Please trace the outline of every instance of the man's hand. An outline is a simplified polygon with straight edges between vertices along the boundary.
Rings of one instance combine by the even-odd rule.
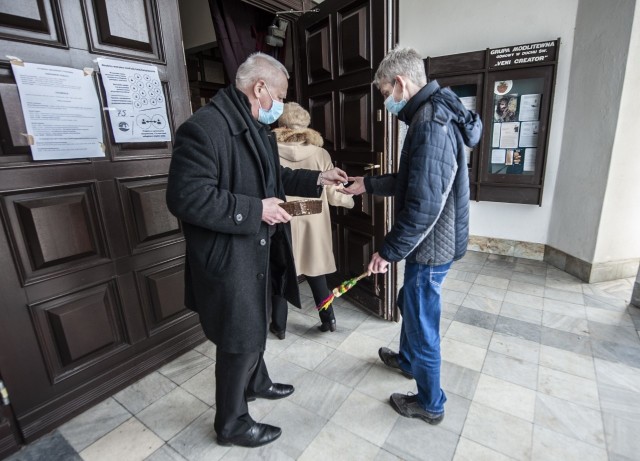
[[[289,222],[292,218],[292,216],[286,212],[283,208],[278,205],[279,203],[283,203],[283,201],[275,197],[271,197],[262,200],[263,207],[262,214],[262,221],[270,225]]]
[[[322,185],[339,185],[347,182],[348,178],[348,174],[339,168],[335,168],[330,170],[324,171],[322,173]]]
[[[368,274],[375,273],[386,273],[388,269],[389,262],[384,259],[377,252],[374,253],[368,266]]]
[[[349,186],[344,188],[339,191],[345,194],[356,195],[360,195],[366,192],[364,181],[364,177],[349,177],[348,180],[353,183]]]

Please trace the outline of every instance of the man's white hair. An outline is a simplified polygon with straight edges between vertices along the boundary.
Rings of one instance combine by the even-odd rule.
[[[269,55],[259,52],[257,52],[250,55],[239,67],[236,74],[235,83],[239,89],[249,89],[259,80],[264,80],[272,84],[277,79],[280,73],[284,74],[287,79],[289,79],[289,74],[285,66],[276,59]]]

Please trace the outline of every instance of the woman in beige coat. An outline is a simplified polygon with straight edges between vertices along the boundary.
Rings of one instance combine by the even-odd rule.
[[[355,205],[352,196],[339,192],[335,186],[325,186],[322,195],[322,212],[314,215],[298,216],[290,221],[291,227],[294,259],[298,275],[305,275],[317,306],[332,293],[327,286],[325,274],[335,272],[336,268],[332,246],[332,240],[329,205],[351,208]],[[308,128],[310,116],[306,110],[296,103],[285,103],[283,115],[278,119],[279,128],[275,129],[281,165],[294,169],[300,168],[325,171],[334,168],[328,152],[322,148],[323,142],[322,136],[315,130]],[[281,298],[274,299],[270,331],[281,339],[285,337],[287,314],[287,301]],[[319,329],[324,332],[336,330],[336,323],[333,307],[319,312],[321,323]],[[300,199],[300,197],[287,196],[287,201]]]

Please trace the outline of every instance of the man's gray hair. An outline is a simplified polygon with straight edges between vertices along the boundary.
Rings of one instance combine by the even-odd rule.
[[[259,52],[250,55],[239,67],[236,74],[235,83],[239,89],[249,89],[259,80],[264,80],[272,84],[277,78],[279,73],[283,73],[289,80],[289,74],[285,66],[276,59],[269,55]]]
[[[427,81],[423,59],[414,48],[396,48],[388,53],[380,63],[375,75],[373,83],[379,88],[379,86],[386,83],[392,84],[396,76],[401,75],[406,77],[415,84],[421,87],[426,85]]]

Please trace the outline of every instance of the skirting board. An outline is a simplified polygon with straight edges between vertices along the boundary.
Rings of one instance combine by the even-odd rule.
[[[545,261],[549,264],[574,276],[587,283],[595,283],[637,276],[640,263],[640,259],[633,259],[601,263],[589,263],[548,245],[478,236],[470,236],[468,249],[473,251]]]

